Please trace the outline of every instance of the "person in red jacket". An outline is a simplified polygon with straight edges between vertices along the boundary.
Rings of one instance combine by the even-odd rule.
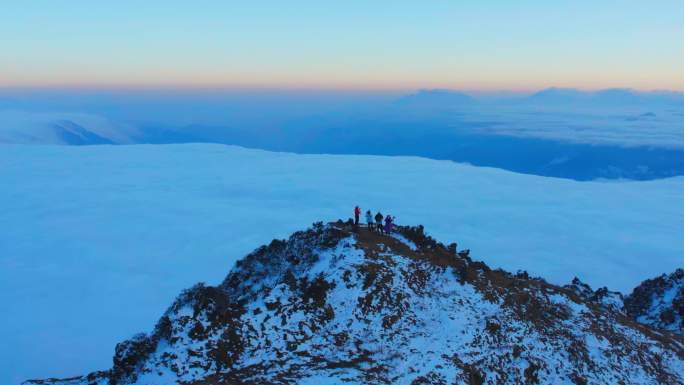
[[[355,206],[354,212],[354,216],[355,220],[354,221],[354,225],[357,226],[359,225],[360,215],[361,210],[360,210],[359,206]]]

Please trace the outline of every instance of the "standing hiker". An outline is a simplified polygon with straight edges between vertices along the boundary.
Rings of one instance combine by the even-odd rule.
[[[369,231],[373,231],[374,224],[372,215],[370,210],[367,210],[366,214],[365,215],[367,224]]]
[[[390,234],[391,234],[392,231],[393,219],[390,215],[387,215],[385,218],[385,227],[384,229],[385,233]]]
[[[382,234],[383,232],[383,224],[382,226],[383,219],[383,215],[379,212],[375,215],[375,219],[378,231]]]
[[[355,217],[354,223],[355,227],[358,227],[359,223],[360,214],[361,210],[360,210],[359,206],[355,206],[354,211],[354,219]]]

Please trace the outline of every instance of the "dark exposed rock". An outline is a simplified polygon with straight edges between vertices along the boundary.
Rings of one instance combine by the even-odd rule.
[[[684,335],[684,269],[677,269],[675,272],[642,282],[625,300],[625,307],[628,314],[639,322],[659,329],[663,329]]]
[[[624,313],[624,299],[621,293],[608,290],[607,286],[600,288],[595,291],[587,284],[581,281],[579,278],[575,277],[569,285],[565,285],[564,287],[572,292],[585,301],[594,303],[600,306],[616,312]]]

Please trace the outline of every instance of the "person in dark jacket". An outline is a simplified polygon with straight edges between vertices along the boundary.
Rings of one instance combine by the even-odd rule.
[[[355,206],[354,211],[354,223],[355,227],[358,227],[359,223],[361,210],[360,210],[359,206]]]
[[[378,231],[382,234],[384,232],[383,225],[383,215],[379,212],[375,215],[375,219]]]

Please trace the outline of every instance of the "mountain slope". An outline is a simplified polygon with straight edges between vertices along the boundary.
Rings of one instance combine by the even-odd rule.
[[[55,134],[62,143],[70,145],[85,145],[108,144],[114,144],[113,141],[88,130],[72,121],[65,120],[63,121],[56,122],[51,126]]]
[[[27,384],[284,384],[288,383],[497,384],[681,384],[684,378],[684,339],[675,335],[655,332],[630,320],[626,315],[584,300],[572,290],[555,286],[522,273],[515,275],[495,270],[425,236],[422,227],[401,229],[392,236],[382,236],[363,230],[354,233],[349,225],[339,222],[295,233],[286,241],[276,240],[240,260],[221,285],[212,287],[200,284],[182,293],[159,321],[153,333],[139,336],[117,345],[112,370],[66,380],[33,380]]]
[[[96,115],[73,113],[58,113],[3,110],[0,107],[0,143],[51,145],[73,145],[128,144],[134,143],[142,133],[136,128],[122,122],[118,122]]]
[[[647,280],[637,287],[625,300],[625,308],[630,315],[640,322],[654,327],[671,331],[684,335],[684,269],[679,269],[670,274]]]

